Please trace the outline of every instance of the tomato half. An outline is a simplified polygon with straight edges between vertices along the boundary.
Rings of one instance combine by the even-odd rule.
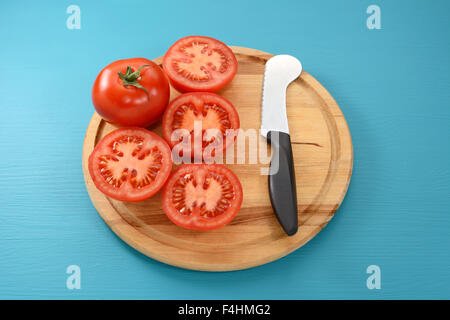
[[[169,83],[166,76],[161,68],[150,60],[143,58],[134,58],[132,59],[118,60],[105,67],[99,74],[96,79],[92,89],[92,100],[97,113],[109,122],[124,126],[134,126],[145,127],[157,121],[163,113],[169,101],[170,91]]]
[[[239,116],[236,110],[230,101],[214,93],[205,93],[198,92],[194,93],[186,93],[179,96],[170,103],[163,117],[163,136],[172,148],[178,145],[179,149],[178,155],[183,156],[188,149],[191,157],[207,160],[222,154],[228,147],[234,143],[240,126]]]
[[[189,36],[178,40],[168,50],[163,59],[163,67],[167,74],[173,87],[181,92],[203,91],[216,92],[231,82],[237,71],[238,65],[236,58],[231,49],[221,42],[213,38],[201,36]]]
[[[223,165],[215,164],[186,164],[180,166],[172,173],[163,191],[163,207],[165,212],[171,221],[184,228],[199,230],[210,230],[222,227],[229,223],[237,214],[241,206],[243,198],[242,188],[238,177],[229,169]]]
[[[95,185],[101,192],[110,197],[118,200],[135,202],[149,198],[159,191],[166,181],[171,171],[172,165],[171,150],[165,141],[160,137],[146,129],[134,127],[124,127],[116,130],[110,133],[100,140],[89,157],[89,169],[90,175]]]

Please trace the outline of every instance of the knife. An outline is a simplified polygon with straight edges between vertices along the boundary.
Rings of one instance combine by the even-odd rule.
[[[262,119],[260,132],[267,140],[271,145],[273,151],[269,171],[269,191],[271,203],[279,222],[288,236],[294,235],[298,229],[298,220],[296,186],[292,151],[286,109],[286,90],[289,84],[301,74],[302,66],[299,60],[289,55],[277,55],[268,60],[265,67],[262,96]]]

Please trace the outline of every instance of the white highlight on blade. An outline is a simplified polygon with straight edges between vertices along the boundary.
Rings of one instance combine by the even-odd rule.
[[[299,60],[292,56],[288,55],[277,55],[268,60],[265,67],[262,96],[262,119],[260,133],[266,138],[269,131],[277,131],[289,134],[289,130],[286,109],[286,90],[289,84],[301,74],[302,70],[302,65]]]

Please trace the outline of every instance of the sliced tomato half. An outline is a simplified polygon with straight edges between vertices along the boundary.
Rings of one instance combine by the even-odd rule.
[[[183,157],[188,149],[191,157],[198,159],[208,160],[220,155],[230,146],[234,143],[240,126],[239,116],[236,110],[230,101],[214,93],[205,93],[198,92],[182,94],[171,102],[165,112],[163,118],[163,136],[172,148],[179,147],[177,153]]]
[[[185,164],[177,168],[172,174],[163,190],[163,207],[165,212],[171,221],[184,228],[199,230],[210,230],[222,227],[229,223],[237,214],[241,206],[243,198],[242,188],[238,177],[229,169],[223,165],[215,164]]]
[[[171,149],[161,137],[145,129],[133,127],[125,127],[116,130],[110,133],[100,140],[89,157],[89,171],[92,179],[95,185],[101,192],[110,197],[118,200],[135,202],[149,198],[159,191],[166,181],[171,171],[172,166]]]
[[[205,91],[212,92],[216,92],[231,82],[237,71],[238,65],[237,59],[231,49],[223,43],[213,38],[202,36],[189,36],[180,39],[171,46],[165,55],[163,61],[163,67],[167,74],[173,87],[181,92]]]

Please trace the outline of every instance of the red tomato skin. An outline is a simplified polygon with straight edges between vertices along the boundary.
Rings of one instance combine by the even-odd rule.
[[[208,92],[215,93],[219,91],[226,86],[231,82],[233,78],[231,78],[228,80],[223,82],[221,85],[211,86],[204,88],[195,87],[182,82],[180,82],[174,79],[169,79],[171,86],[179,92],[181,93],[200,92]]]
[[[157,192],[163,188],[169,177],[172,169],[172,158],[170,148],[163,139],[151,131],[138,127],[122,127],[111,132],[101,139],[97,144],[88,159],[88,169],[92,180],[97,189],[107,196],[120,201],[133,202],[137,202],[145,200],[154,196]],[[157,140],[160,151],[165,155],[165,163],[161,169],[162,171],[162,178],[160,184],[156,186],[152,189],[144,192],[144,191],[137,195],[135,195],[124,193],[118,193],[108,187],[107,183],[100,177],[96,168],[95,156],[102,152],[114,138],[123,133],[131,134],[140,133]]]
[[[224,43],[214,38],[203,36],[188,36],[178,40],[169,48],[164,57],[163,62],[163,67],[165,70],[171,84],[173,88],[182,93],[191,92],[217,92],[223,88],[231,82],[237,72],[238,64],[236,57],[230,48]],[[198,39],[217,43],[227,54],[229,61],[231,71],[228,76],[222,79],[220,83],[216,83],[210,84],[206,82],[201,85],[199,85],[194,82],[188,80],[175,77],[173,72],[170,67],[168,62],[172,51],[176,49],[178,45],[184,42],[188,42],[192,39]]]
[[[218,229],[223,227],[230,223],[235,217],[239,211],[243,200],[243,192],[241,184],[235,173],[225,166],[220,164],[183,164],[173,171],[162,191],[162,199],[163,209],[170,220],[175,224],[186,229],[205,231]],[[171,202],[172,198],[172,193],[171,189],[176,179],[186,172],[197,172],[208,168],[226,174],[227,179],[229,179],[233,186],[235,194],[235,198],[229,213],[212,218],[203,218],[198,216],[191,218],[179,215],[175,210]]]
[[[128,59],[118,60],[108,65],[100,72],[95,81],[92,90],[92,100],[97,113],[105,120],[112,123],[123,126],[131,126],[146,127],[154,123],[160,118],[168,104],[170,95],[170,87],[167,77],[162,69],[152,61],[144,58],[134,58]],[[118,74],[119,71],[125,74],[127,66],[131,66],[134,71],[144,65],[150,65],[150,67],[144,67],[141,71],[141,79],[138,83],[148,90],[148,95],[144,90],[133,86],[124,86]]]
[[[170,139],[173,131],[171,127],[176,108],[183,104],[185,102],[191,101],[212,100],[216,102],[223,107],[225,107],[229,113],[229,116],[232,123],[232,128],[236,130],[236,134],[240,127],[240,120],[238,112],[231,102],[225,98],[215,93],[205,92],[189,92],[180,95],[171,101],[166,109],[162,119],[162,131],[164,138],[172,149],[176,144]],[[224,146],[220,153],[223,154],[225,150],[233,145],[237,137],[237,133],[232,140],[225,140],[225,141]],[[201,158],[194,155],[194,150],[192,150],[191,157],[193,158]],[[211,160],[207,158],[202,160]]]

